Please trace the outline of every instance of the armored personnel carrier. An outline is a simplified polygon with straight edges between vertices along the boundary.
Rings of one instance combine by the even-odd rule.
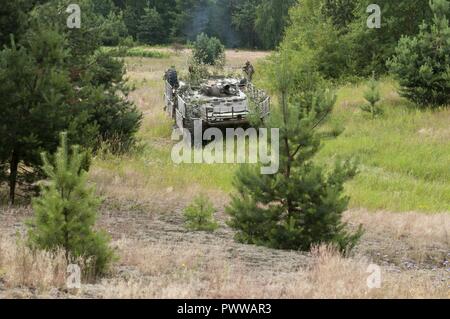
[[[248,79],[242,79],[222,77],[211,77],[201,80],[198,85],[192,86],[182,81],[179,81],[177,72],[173,67],[165,73],[165,108],[167,112],[175,121],[177,126],[181,129],[185,128],[192,132],[195,120],[201,120],[203,129],[210,127],[227,126],[244,126],[249,124],[250,105],[253,105],[262,120],[270,114],[270,99],[264,91],[256,89]]]

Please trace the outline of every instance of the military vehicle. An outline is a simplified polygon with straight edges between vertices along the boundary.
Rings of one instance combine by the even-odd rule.
[[[192,134],[194,127],[194,122],[201,119],[203,131],[209,127],[232,126],[245,126],[249,124],[250,106],[254,105],[255,110],[261,119],[265,119],[270,113],[270,98],[264,91],[256,89],[252,83],[246,78],[241,79],[218,76],[212,76],[201,80],[199,84],[194,86],[179,80],[177,71],[172,67],[165,74],[165,109],[169,115],[173,118],[178,128],[183,129],[188,129]]]

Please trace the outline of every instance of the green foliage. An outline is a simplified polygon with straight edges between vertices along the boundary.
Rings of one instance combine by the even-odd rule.
[[[73,97],[67,71],[62,67],[68,54],[64,47],[65,41],[63,37],[56,32],[48,30],[34,30],[23,46],[18,46],[13,40],[10,46],[0,51],[0,93],[2,97],[2,106],[0,110],[0,164],[2,165],[3,177],[8,181],[10,190],[10,202],[14,204],[16,182],[22,177],[19,171],[20,165],[35,166],[39,163],[39,152],[43,150],[54,150],[57,145],[59,131],[67,127],[70,117],[66,108],[65,98]]]
[[[162,59],[170,57],[170,54],[161,51],[151,50],[140,48],[133,48],[129,50],[128,50],[126,54],[127,57],[140,57],[151,58]]]
[[[193,52],[193,56],[196,61],[203,64],[212,65],[219,65],[224,63],[225,57],[225,49],[220,40],[214,37],[209,37],[203,33],[198,35],[196,40],[194,44]]]
[[[115,48],[103,48],[103,50],[116,57],[139,57],[146,58],[165,59],[170,57],[170,54],[165,52],[149,49],[145,47],[130,47],[126,45]]]
[[[428,21],[432,15],[428,4],[429,0],[404,0],[393,2],[390,0],[381,0],[376,2],[382,10],[381,29],[371,29],[367,28],[366,22],[369,15],[366,11],[367,6],[374,2],[369,0],[360,0],[356,9],[356,18],[349,26],[349,33],[345,35],[345,38],[351,45],[348,51],[351,59],[350,68],[350,73],[363,76],[369,76],[374,72],[380,75],[385,74],[388,70],[385,62],[394,55],[397,44],[402,36],[411,36],[416,35],[419,31],[419,27],[423,20]]]
[[[314,62],[323,77],[328,79],[339,80],[352,79],[356,76],[370,76],[374,71],[378,74],[386,74],[386,62],[394,53],[398,42],[402,35],[414,35],[418,33],[421,21],[429,19],[431,15],[427,1],[421,0],[406,0],[398,1],[394,4],[389,0],[380,0],[377,4],[382,8],[382,21],[381,29],[369,29],[366,22],[369,15],[366,10],[371,1],[365,0],[301,0],[290,11],[290,23],[286,30],[286,36],[283,41],[282,46],[296,50],[300,47],[306,47],[314,52]]]
[[[193,203],[185,209],[184,215],[186,222],[186,227],[191,230],[198,231],[213,231],[217,229],[218,225],[214,218],[215,209],[213,205],[209,199],[204,195],[200,195],[194,199]]]
[[[152,8],[145,8],[144,13],[140,18],[137,29],[137,40],[142,43],[149,44],[156,44],[165,42],[164,37],[164,28],[163,21],[160,15],[156,9]]]
[[[121,13],[117,14],[112,12],[105,17],[101,20],[100,28],[101,36],[101,41],[103,45],[108,46],[116,46],[120,44],[122,40],[126,38],[128,34],[128,32]]]
[[[389,61],[388,65],[399,81],[401,88],[401,95],[422,106],[430,106],[435,107],[450,104],[450,29],[449,25],[450,11],[450,2],[445,0],[432,0],[430,4],[434,16],[432,24],[423,23],[420,28],[420,33],[414,37],[404,37],[400,40],[396,51],[396,55]]]
[[[375,78],[374,74],[368,84],[368,88],[364,93],[364,97],[368,104],[365,104],[361,105],[361,107],[362,111],[370,113],[373,119],[374,117],[383,113],[382,109],[379,107],[378,102],[379,102],[381,98],[380,96],[379,85]]]
[[[232,12],[232,24],[238,33],[241,37],[241,46],[251,48],[255,48],[262,47],[260,39],[255,27],[257,18],[257,7],[260,1],[258,0],[244,0],[239,2]]]
[[[140,41],[145,44],[165,44],[175,42],[183,43],[194,40],[197,35],[203,32],[210,36],[216,37],[229,47],[274,48],[282,38],[283,31],[288,19],[288,9],[294,4],[296,0],[244,0],[240,1],[218,0],[90,0],[89,12],[86,11],[86,0],[81,0],[83,16],[87,13],[95,16],[96,26],[100,28],[97,33],[102,44],[108,46],[116,46],[123,37],[132,36],[135,41]],[[27,21],[26,15],[35,5],[45,4],[54,0],[9,0],[0,9],[0,46],[9,43],[9,34],[20,28],[26,29]]]
[[[344,77],[348,72],[349,62],[349,43],[342,38],[340,29],[335,27],[332,22],[324,13],[324,8],[320,1],[310,0],[302,0],[300,4],[294,7],[290,12],[291,25],[287,28],[285,38],[281,46],[297,52],[301,57],[304,51],[308,51],[312,58],[310,62],[324,78],[331,79],[338,79]]]
[[[179,10],[178,1],[172,0],[126,0],[124,4],[123,13],[123,18],[129,32],[129,33],[135,40],[145,44],[161,44],[170,42],[173,33],[177,32],[177,29],[183,27],[184,21],[178,25],[178,15],[181,14]]]
[[[283,37],[285,27],[288,23],[289,13],[289,9],[297,2],[294,0],[266,0],[268,1],[263,1],[257,6],[256,11],[255,29],[259,36],[263,44],[265,49],[272,49],[276,47],[282,39]]]
[[[90,5],[89,9],[94,16],[96,23],[99,27],[99,37],[102,44],[106,46],[117,46],[121,41],[121,39],[126,38],[128,34],[128,31],[123,18],[123,12],[118,8],[116,6],[112,0],[90,0]]]
[[[20,35],[22,35],[26,29],[28,21],[27,22],[26,14],[31,10],[35,3],[35,1],[23,0],[16,0],[12,1],[3,1],[0,7],[0,48],[3,48],[4,45],[10,45],[10,35],[14,33],[16,40],[20,40]]]
[[[145,10],[148,6],[148,0],[125,0],[125,8],[123,12],[123,16],[124,22],[130,35],[137,41],[137,37],[140,19]]]
[[[330,18],[334,26],[341,30],[346,28],[355,18],[355,12],[357,1],[353,0],[324,0],[322,7],[322,12],[326,18]]]
[[[192,87],[196,87],[200,85],[202,81],[210,76],[210,72],[209,71],[208,66],[203,63],[197,61],[196,59],[192,58],[190,62],[189,63],[189,72],[187,76],[187,80],[188,84]]]
[[[75,263],[77,259],[81,257],[90,261],[88,272],[97,275],[105,274],[114,258],[114,253],[108,245],[109,239],[106,233],[94,231],[97,213],[100,202],[95,195],[94,189],[88,186],[86,166],[89,161],[87,153],[82,152],[78,146],[74,146],[69,153],[67,142],[67,135],[63,133],[61,137],[61,143],[54,157],[54,163],[51,163],[46,154],[42,153],[43,169],[49,180],[43,184],[41,196],[33,201],[33,208],[35,215],[33,221],[29,223],[29,244],[36,249],[53,250],[61,248],[65,250],[68,263]]]
[[[308,250],[314,245],[321,243],[330,243],[336,245],[341,251],[350,251],[361,236],[361,229],[355,233],[349,233],[341,219],[348,203],[348,198],[343,195],[344,183],[356,174],[355,166],[347,162],[338,162],[334,168],[330,170],[313,163],[313,158],[320,149],[320,135],[315,131],[323,122],[326,115],[330,113],[336,101],[335,96],[323,88],[313,85],[310,80],[316,78],[315,71],[308,69],[308,61],[292,67],[297,55],[287,50],[281,50],[272,66],[272,76],[273,86],[278,92],[280,99],[278,108],[273,109],[269,127],[280,129],[280,170],[272,175],[262,175],[258,166],[243,166],[237,173],[234,184],[239,194],[232,196],[232,201],[226,211],[231,217],[229,225],[237,231],[236,238],[241,242],[283,249]]]

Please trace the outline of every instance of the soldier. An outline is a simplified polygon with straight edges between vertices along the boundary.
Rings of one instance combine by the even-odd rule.
[[[169,84],[175,89],[177,89],[179,86],[178,76],[175,66],[171,66],[171,68],[167,70],[164,76],[164,80],[168,81]]]
[[[252,64],[251,64],[248,60],[243,68],[243,70],[247,77],[247,80],[250,82],[252,82],[253,76],[255,72],[255,70]]]

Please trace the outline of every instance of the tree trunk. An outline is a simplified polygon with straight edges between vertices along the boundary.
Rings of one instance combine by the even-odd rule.
[[[291,175],[291,172],[293,157],[291,153],[289,142],[289,137],[285,134],[284,139],[286,149],[286,153],[287,159],[285,177],[286,179],[290,179]],[[281,95],[281,100],[283,115],[283,119],[285,128],[287,131],[288,123],[288,107],[287,103],[286,92],[282,92]],[[291,198],[287,198],[287,202],[288,218],[289,220],[291,218],[293,211],[293,206]]]
[[[14,149],[11,157],[10,164],[9,189],[10,187],[9,200],[10,205],[13,205],[15,201],[15,193],[17,181],[17,174],[19,161],[19,157],[18,150]]]

